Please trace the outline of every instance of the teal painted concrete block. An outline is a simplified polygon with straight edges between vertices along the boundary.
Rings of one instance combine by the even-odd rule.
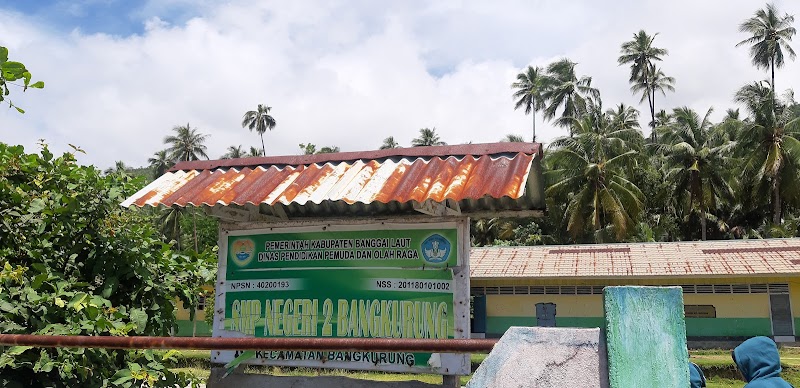
[[[689,387],[688,358],[682,292],[681,287],[626,287],[605,287],[604,292],[604,306],[606,325],[606,335],[610,388],[661,387]]]

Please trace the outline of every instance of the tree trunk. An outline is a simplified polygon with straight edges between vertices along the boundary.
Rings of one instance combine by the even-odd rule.
[[[704,241],[707,239],[706,236],[706,229],[707,231],[705,211],[701,211],[701,240]]]
[[[533,99],[534,105],[533,103],[534,107],[532,110],[532,114],[533,118],[532,123],[533,121],[533,134],[532,143],[535,143],[536,141],[536,121],[535,117],[536,113],[535,104],[535,99]]]
[[[262,156],[266,156],[264,143],[263,138],[263,133],[261,133],[260,136],[261,136],[262,148]]]
[[[781,225],[781,211],[782,205],[781,207],[780,186],[780,175],[778,174],[775,178],[775,182],[773,186],[773,225]]]
[[[198,252],[198,241],[197,236],[196,217],[196,209],[192,209],[193,226],[194,232],[194,238],[195,252]]]
[[[652,90],[650,102],[651,120],[651,132],[652,130],[651,136],[654,142],[657,142],[658,140],[657,134],[655,130],[656,126],[655,119],[654,114],[655,116],[655,89],[653,88]]]
[[[772,90],[773,106],[773,115],[774,113],[774,100],[776,96],[775,93],[775,72],[774,57],[771,61],[771,86]]]

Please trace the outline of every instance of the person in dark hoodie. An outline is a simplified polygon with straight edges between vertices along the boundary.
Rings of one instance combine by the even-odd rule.
[[[744,388],[792,388],[790,384],[780,377],[781,369],[779,353],[775,342],[770,338],[761,336],[748,339],[734,349],[732,353],[733,360],[739,370],[747,382]]]
[[[704,375],[700,367],[694,363],[690,362],[689,361],[690,381],[690,388],[701,388],[706,387],[706,380]]]

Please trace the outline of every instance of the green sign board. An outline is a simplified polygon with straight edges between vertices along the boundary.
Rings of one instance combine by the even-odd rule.
[[[454,307],[454,268],[459,264],[458,249],[458,228],[417,229],[410,228],[386,230],[281,231],[258,233],[241,231],[231,232],[226,240],[224,279],[217,290],[224,292],[223,336],[273,337],[383,338],[441,339],[454,338],[458,324]],[[429,353],[391,352],[350,352],[274,351],[265,349],[256,353],[254,363],[282,365],[406,371],[431,373],[439,364],[439,358]]]
[[[261,269],[340,267],[398,268],[452,267],[457,265],[457,232],[454,228],[442,230],[429,230],[423,229],[317,232],[277,233],[235,236],[228,236],[228,256],[227,271],[229,275],[242,270]]]

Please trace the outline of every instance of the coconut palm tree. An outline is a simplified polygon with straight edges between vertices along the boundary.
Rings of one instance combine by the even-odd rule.
[[[379,149],[383,150],[384,149],[389,149],[400,148],[400,146],[395,140],[392,135],[383,140],[383,142]]]
[[[553,145],[557,147],[564,147],[581,150],[594,160],[602,160],[632,150],[639,152],[643,144],[643,140],[636,117],[638,117],[638,111],[620,104],[616,110],[611,109],[603,111],[601,99],[587,99],[587,111],[579,118],[570,118],[572,133],[581,135],[574,138],[563,138],[554,140]]]
[[[249,152],[244,156],[247,157],[255,157],[264,156],[263,151],[256,148],[252,146],[250,146]]]
[[[512,83],[511,87],[517,90],[513,94],[513,98],[516,99],[514,110],[525,107],[525,114],[532,114],[533,138],[533,142],[536,142],[536,112],[545,109],[545,101],[543,97],[544,93],[552,82],[549,76],[539,67],[528,66],[526,70],[518,74],[516,82]]]
[[[725,118],[724,116],[723,121],[728,120],[739,120],[740,118],[740,111],[738,108],[734,109],[730,108],[726,110]]]
[[[188,122],[186,126],[177,126],[172,129],[176,134],[164,138],[164,143],[171,145],[168,149],[170,159],[176,161],[184,161],[199,160],[200,157],[208,158],[206,151],[207,148],[204,143],[208,136],[197,132],[196,128],[192,128]],[[165,211],[159,219],[159,223],[161,226],[162,234],[169,240],[174,240],[178,241],[178,249],[180,249],[180,227],[179,223],[181,215],[185,212],[185,208],[173,208]],[[195,250],[197,250],[197,230],[194,210],[193,213],[193,222],[195,246]]]
[[[642,142],[641,133],[636,128],[613,128],[612,121],[599,102],[590,102],[587,113],[580,118],[572,118],[573,137],[560,137],[551,144],[549,157],[552,168],[544,174],[549,186],[546,191],[547,196],[563,198],[568,202],[564,215],[567,222],[566,229],[575,241],[587,231],[593,232],[596,240],[601,240],[601,229],[612,230],[616,239],[621,240],[635,231],[638,217],[643,208],[643,194],[635,184],[628,180],[625,173],[634,163],[638,153],[636,144]]]
[[[581,113],[586,112],[586,98],[599,97],[599,92],[595,89],[591,87],[591,77],[582,76],[581,78],[577,78],[575,71],[576,63],[565,58],[550,64],[547,68],[547,74],[550,84],[542,96],[547,103],[543,112],[546,119],[553,119],[560,108],[562,110],[561,117],[556,123],[562,126],[569,126],[571,123],[569,118],[579,117]]]
[[[317,149],[315,144],[311,143],[301,143],[300,142],[299,147],[303,153],[303,155],[312,155],[317,153]]]
[[[525,142],[523,136],[514,134],[508,134],[500,141],[505,142]]]
[[[786,104],[775,97],[768,80],[745,85],[735,95],[736,102],[742,102],[751,116],[742,127],[737,137],[737,147],[739,155],[745,160],[742,176],[746,181],[746,186],[751,194],[749,200],[756,201],[765,197],[771,198],[772,206],[772,224],[779,225],[782,221],[782,201],[787,200],[796,201],[800,192],[798,173],[800,166],[800,117],[793,116]]]
[[[721,127],[714,128],[709,118],[714,109],[710,107],[702,118],[693,110],[687,107],[673,109],[673,124],[657,128],[661,136],[661,141],[656,147],[665,158],[665,179],[673,188],[672,196],[684,211],[684,222],[690,221],[690,215],[694,214],[700,219],[701,239],[706,241],[707,231],[707,220],[719,222],[717,218],[718,211],[723,204],[733,202],[733,191],[725,176],[723,166],[729,165],[729,155],[734,143],[729,142]]]
[[[172,159],[169,156],[169,150],[161,150],[153,154],[155,155],[147,160],[155,178],[157,178],[164,174],[174,163]]]
[[[237,146],[232,146],[227,147],[227,151],[222,157],[222,159],[232,159],[241,158],[245,157],[245,153],[243,150],[241,145]]]
[[[637,129],[640,127],[639,122],[639,110],[621,103],[614,109],[610,109],[606,112],[610,119],[611,123],[610,123],[613,128],[622,128]]]
[[[784,66],[784,50],[791,60],[797,56],[789,44],[796,32],[793,26],[794,16],[785,13],[782,17],[774,4],[767,4],[765,8],[756,11],[754,16],[744,21],[739,27],[739,31],[752,35],[735,46],[749,45],[752,64],[758,68],[769,69],[771,73],[771,91],[775,96],[775,69]]]
[[[165,242],[175,241],[176,245],[176,250],[181,251],[181,231],[180,220],[186,211],[188,209],[175,206],[162,210],[158,220],[158,224],[159,230]]]
[[[515,237],[514,232],[515,226],[513,222],[507,219],[499,218],[481,218],[471,222],[470,232],[471,238],[471,244],[474,246],[489,246],[494,244],[496,240],[511,240]]]
[[[255,130],[261,137],[262,147],[262,155],[266,155],[264,142],[263,139],[263,134],[268,130],[272,130],[276,125],[276,121],[270,114],[271,107],[259,103],[256,110],[247,111],[244,115],[241,124],[243,128],[247,128],[251,131]]]
[[[654,128],[667,125],[671,122],[672,117],[671,116],[667,111],[662,109],[663,110],[661,110],[655,114],[655,117]]]
[[[164,143],[170,146],[168,149],[170,160],[183,161],[197,160],[201,157],[208,159],[206,152],[207,148],[204,143],[208,136],[197,132],[196,128],[191,128],[189,123],[185,126],[177,126],[172,129],[175,133],[175,135],[164,137]]]
[[[660,70],[656,71],[655,62],[662,60],[662,57],[668,55],[668,50],[656,47],[652,44],[658,33],[649,36],[643,29],[634,35],[633,40],[622,43],[618,60],[619,65],[630,65],[631,70],[629,82],[632,84],[631,89],[633,93],[642,93],[642,98],[640,102],[647,100],[651,115],[650,127],[655,129],[655,113],[654,94],[657,89],[654,85],[654,80]],[[670,77],[666,77],[667,79],[661,81],[669,85],[666,90],[675,90],[671,85],[675,81]],[[662,87],[661,91],[663,94],[664,90]]]
[[[439,136],[436,132],[436,128],[435,127],[431,128],[424,128],[420,129],[419,133],[419,137],[412,139],[412,146],[416,147],[421,146],[429,146],[446,145],[446,143],[440,140]]]
[[[123,161],[116,161],[114,167],[107,168],[104,172],[106,175],[115,174],[119,174],[126,177],[126,173],[129,168]]]
[[[666,91],[675,92],[674,84],[676,80],[672,77],[666,76],[661,69],[653,68],[650,73],[649,80],[645,82],[632,83],[631,88],[632,93],[641,93],[642,96],[639,102],[644,102],[644,100],[648,100],[651,116],[651,120],[649,124],[652,130],[653,141],[657,141],[657,131],[654,130],[657,124],[655,109],[655,102],[656,92],[661,92],[662,96],[666,96]]]

